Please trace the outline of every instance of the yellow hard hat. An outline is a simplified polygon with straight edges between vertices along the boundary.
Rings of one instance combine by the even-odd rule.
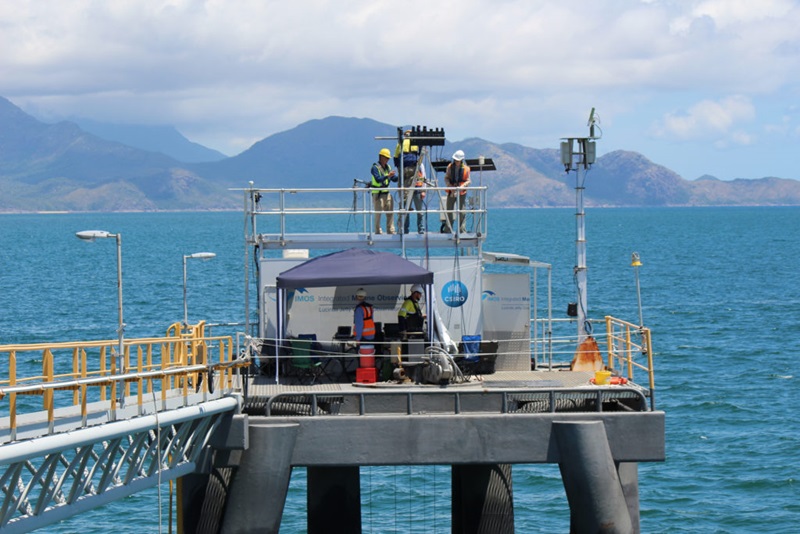
[[[383,156],[387,158],[391,158],[391,154],[388,148],[384,148],[380,150],[379,155],[379,156]]]

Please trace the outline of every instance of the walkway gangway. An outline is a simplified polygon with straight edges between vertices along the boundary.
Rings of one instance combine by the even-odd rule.
[[[115,348],[118,341],[102,341],[0,346],[0,361],[8,362],[7,377],[0,381],[0,529],[4,532],[27,532],[204,468],[209,444],[218,449],[246,447],[246,419],[239,415],[243,403],[240,369],[249,365],[247,358],[238,358],[231,337],[205,336],[202,323],[192,328],[171,327],[167,337],[125,340],[124,368],[129,372],[117,373]],[[30,366],[23,370],[17,361],[42,361],[41,374]]]

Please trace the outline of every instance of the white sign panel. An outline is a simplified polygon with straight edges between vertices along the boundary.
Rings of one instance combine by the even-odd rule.
[[[510,274],[484,273],[482,301],[484,320],[484,339],[494,339],[500,341],[499,352],[502,356],[497,361],[497,370],[529,370],[531,365],[530,358],[530,319],[531,315],[530,274]]]
[[[440,315],[452,338],[458,341],[462,335],[472,335],[481,332],[481,289],[480,264],[476,258],[461,258],[456,262],[452,257],[444,258],[432,257],[426,265],[425,258],[407,258],[412,262],[434,272],[434,297]],[[288,292],[288,316],[286,326],[288,335],[315,333],[320,341],[331,339],[337,331],[339,326],[353,326],[353,310],[356,304],[355,293],[358,288],[354,285],[316,288],[301,288]],[[276,321],[276,279],[279,274],[305,261],[294,259],[263,259],[260,264],[260,283],[262,299],[259,333],[263,337],[274,337]],[[384,324],[397,322],[397,311],[410,290],[410,285],[377,285],[363,287],[368,293],[367,300],[375,307],[375,320]]]

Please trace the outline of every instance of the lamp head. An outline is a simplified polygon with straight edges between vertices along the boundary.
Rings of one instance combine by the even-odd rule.
[[[85,231],[76,232],[76,236],[80,239],[88,241],[93,241],[97,239],[104,238],[113,238],[117,237],[116,234],[111,234],[110,232],[101,230],[89,230]]]
[[[206,252],[197,252],[199,253],[194,253],[190,255],[184,256],[186,258],[207,260],[216,257],[216,253]]]

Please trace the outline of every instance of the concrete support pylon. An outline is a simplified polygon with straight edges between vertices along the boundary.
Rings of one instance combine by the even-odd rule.
[[[511,465],[503,464],[452,465],[452,532],[460,534],[514,534],[513,490]]]
[[[615,534],[632,534],[634,530],[618,473],[610,450],[603,421],[579,421],[577,422],[553,422],[553,432],[560,456],[559,465],[570,509],[570,532],[576,534],[592,533]]]
[[[631,520],[634,534],[640,534],[640,516],[638,474],[638,462],[620,462],[617,466],[617,470]]]
[[[251,420],[249,427],[249,447],[243,454],[229,492],[221,531],[223,534],[270,533],[278,534],[292,470],[291,461],[299,426],[295,424],[266,425],[255,423]]]

